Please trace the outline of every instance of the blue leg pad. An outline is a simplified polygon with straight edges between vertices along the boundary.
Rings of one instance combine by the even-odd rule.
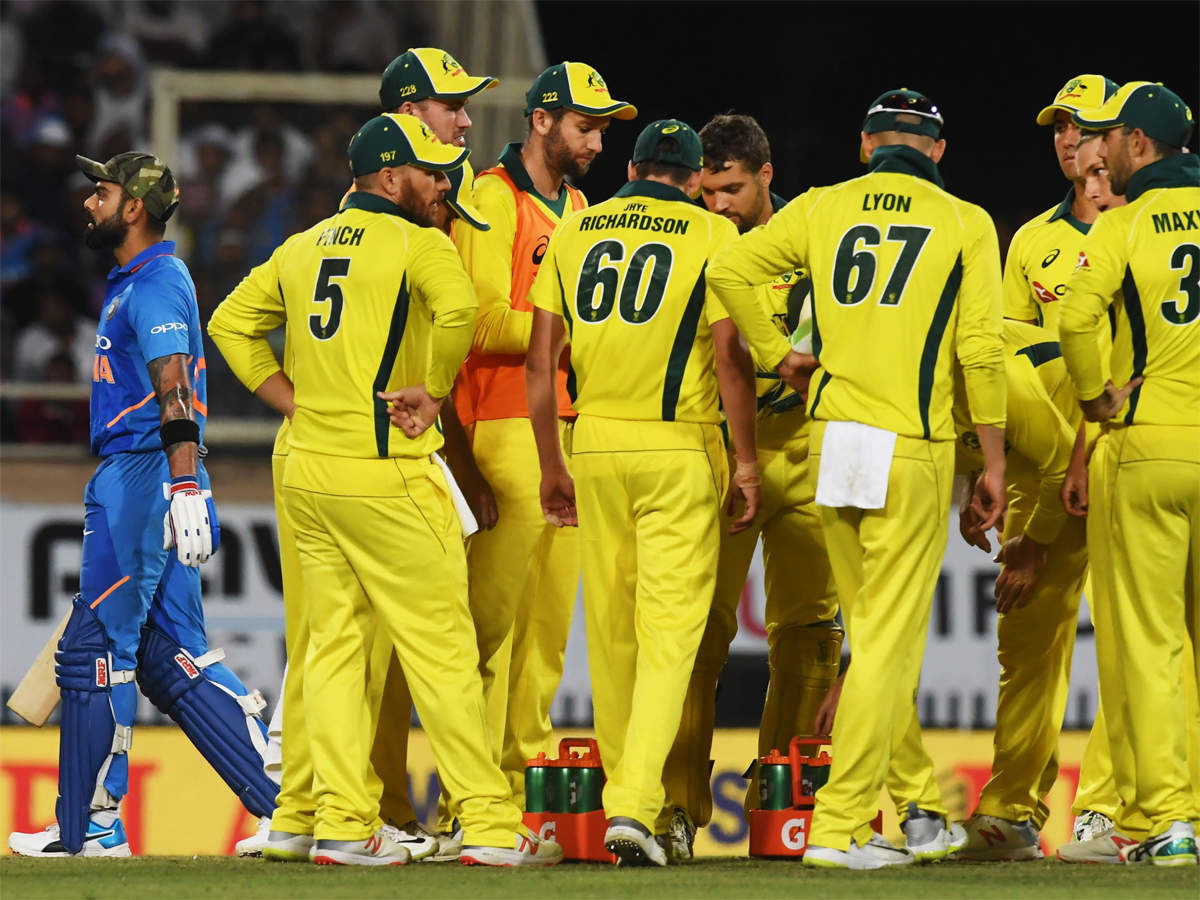
[[[206,676],[203,666],[164,631],[149,623],[143,629],[138,655],[138,682],[142,691],[155,706],[179,725],[189,739],[236,795],[250,813],[257,817],[271,816],[275,808],[278,785],[264,773],[262,751],[261,724],[247,707],[249,698],[237,694]]]
[[[112,675],[107,634],[96,614],[76,595],[71,616],[60,640],[55,657],[56,680],[61,692],[61,713],[59,763],[59,795],[56,805],[56,817],[61,830],[61,840],[68,852],[78,853],[82,848],[97,787],[107,773],[108,763],[116,748],[117,725],[110,700]]]

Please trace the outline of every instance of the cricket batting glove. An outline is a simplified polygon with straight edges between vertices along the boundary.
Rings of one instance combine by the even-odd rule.
[[[207,561],[219,545],[219,527],[210,490],[201,490],[196,475],[186,475],[173,478],[169,485],[163,485],[170,504],[164,518],[164,550],[175,546],[179,560],[183,565],[195,567]]]

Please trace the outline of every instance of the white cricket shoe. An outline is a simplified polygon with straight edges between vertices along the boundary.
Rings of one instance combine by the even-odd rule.
[[[665,837],[665,849],[672,861],[680,862],[692,860],[694,844],[697,829],[689,813],[681,807],[675,807]]]
[[[81,851],[75,854],[70,853],[62,843],[60,827],[56,822],[40,832],[30,833],[13,832],[9,837],[9,848],[16,855],[39,858],[100,857],[117,858],[133,856],[121,821],[118,817],[110,826],[101,826],[90,820]]]
[[[876,832],[865,845],[860,848],[852,838],[846,851],[810,844],[805,851],[802,861],[803,866],[823,868],[840,868],[858,870],[870,870],[893,866],[914,864],[916,858],[908,850],[894,847],[881,835]]]
[[[399,832],[392,825],[382,825],[373,835],[363,840],[344,841],[317,839],[311,860],[319,865],[345,865],[386,866],[403,865],[409,862],[411,858],[408,848],[400,842]]]
[[[549,840],[541,840],[522,827],[516,834],[513,849],[485,846],[462,846],[459,860],[464,865],[481,865],[502,867],[549,866],[559,863],[563,858],[563,850],[556,842]]]
[[[1076,839],[1059,847],[1056,853],[1058,860],[1067,863],[1117,864],[1123,863],[1120,854],[1122,849],[1136,845],[1137,841],[1119,833],[1111,826],[1107,831],[1083,840]]]
[[[604,843],[607,850],[618,857],[618,866],[627,867],[650,866],[664,866],[668,864],[666,853],[649,829],[633,818],[617,816],[611,819],[604,837]]]
[[[1121,859],[1128,864],[1148,863],[1158,866],[1195,866],[1200,864],[1193,825],[1187,821],[1174,821],[1165,832],[1128,847],[1123,847],[1120,852]]]
[[[907,818],[901,827],[905,837],[906,847],[917,862],[923,863],[940,861],[962,848],[966,844],[967,836],[961,825],[948,823],[946,819],[936,813],[918,808],[916,804],[909,802]]]
[[[975,814],[962,823],[967,835],[966,845],[958,852],[958,858],[966,860],[991,861],[1022,861],[1043,859],[1039,835],[1030,820],[1016,821],[987,815]]]
[[[1072,832],[1073,842],[1084,842],[1103,835],[1114,829],[1115,823],[1108,817],[1102,813],[1090,810],[1086,810],[1074,818]]]
[[[400,841],[409,851],[412,861],[421,861],[432,857],[439,852],[439,837],[423,825],[420,821],[414,819],[402,825],[394,826],[400,834]]]
[[[421,862],[449,862],[458,861],[462,849],[463,833],[462,828],[455,828],[454,832],[441,832],[437,833],[438,847],[436,852],[430,856],[424,858]]]
[[[235,854],[239,857],[261,857],[271,830],[271,818],[268,816],[259,818],[255,833],[235,843]]]
[[[316,842],[313,836],[309,834],[294,833],[278,830],[270,830],[261,856],[265,859],[280,862],[307,862],[312,861],[316,847]]]

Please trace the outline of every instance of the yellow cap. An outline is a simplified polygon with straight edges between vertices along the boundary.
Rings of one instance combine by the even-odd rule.
[[[416,48],[408,50],[393,60],[384,71],[381,78],[380,99],[383,110],[394,110],[406,102],[416,102],[431,98],[446,100],[464,99],[483,90],[496,86],[500,82],[492,76],[470,76],[452,55],[438,48]]]
[[[1118,90],[1118,84],[1102,75],[1084,74],[1071,79],[1064,85],[1056,95],[1053,102],[1038,113],[1036,123],[1043,126],[1053,124],[1056,111],[1061,110],[1070,113],[1086,109],[1098,109]]]
[[[586,115],[599,116],[611,116],[618,119],[634,119],[637,115],[637,107],[627,102],[614,99],[610,94],[606,82],[595,68],[585,63],[566,61],[547,68],[540,74],[526,94],[525,116],[531,115],[536,108],[548,110],[564,107]]]
[[[352,172],[356,177],[376,172],[383,168],[409,164],[427,170],[448,171],[461,167],[470,153],[467,149],[439,142],[425,124],[415,117],[403,114],[385,113],[371,119],[360,128],[351,139],[348,150]]]
[[[464,161],[462,167],[446,173],[452,187],[445,195],[445,201],[458,216],[473,227],[482,231],[490,230],[490,225],[473,203],[473,187],[474,173],[470,164]]]

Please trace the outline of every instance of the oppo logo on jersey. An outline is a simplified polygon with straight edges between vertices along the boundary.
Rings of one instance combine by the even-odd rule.
[[[179,322],[169,322],[154,326],[151,330],[150,334],[163,334],[175,331],[187,331],[188,329],[186,324]]]

